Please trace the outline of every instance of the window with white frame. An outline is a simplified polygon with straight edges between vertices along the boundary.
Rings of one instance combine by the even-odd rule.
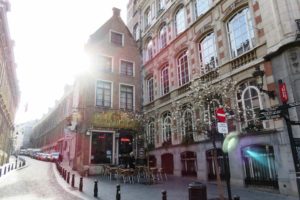
[[[161,28],[159,32],[159,45],[160,49],[164,48],[167,44],[167,26],[164,24]]]
[[[121,72],[120,70],[121,75],[128,76],[133,76],[134,66],[133,68],[133,63],[128,61],[121,60]]]
[[[112,72],[112,57],[105,56],[101,55],[98,55],[95,60],[95,66],[97,69],[98,70],[105,72]]]
[[[187,110],[184,110],[181,121],[181,127],[182,131],[181,132],[182,136],[186,136],[187,135],[192,136],[194,128],[193,123],[194,123],[193,120],[193,115],[191,110],[189,109],[185,109]]]
[[[181,7],[177,12],[175,16],[175,25],[176,35],[177,35],[184,31],[186,27],[185,20],[185,14],[184,7]]]
[[[165,95],[165,94],[169,93],[169,70],[168,65],[167,65],[163,67],[161,71],[161,95]]]
[[[147,144],[154,144],[155,140],[154,141],[155,130],[155,126],[154,119],[152,119],[149,123],[147,129],[147,136],[146,138]]]
[[[133,86],[125,85],[120,85],[120,109],[130,110],[134,110],[133,109],[134,104],[133,106],[134,100],[133,102],[134,95],[133,97],[134,90]]]
[[[230,42],[231,52],[232,57],[235,57],[240,55],[254,47],[255,43],[255,39],[254,34],[252,19],[249,8],[245,8],[229,20],[228,25],[228,33]]]
[[[150,39],[147,44],[146,49],[146,53],[145,51],[146,55],[145,54],[146,57],[146,61],[150,60],[151,58],[152,60],[153,54],[153,44],[152,39]]]
[[[107,107],[111,107],[112,93],[112,83],[110,82],[98,80],[96,83],[96,106]]]
[[[196,15],[197,17],[205,13],[207,12],[205,11],[208,11],[212,4],[212,0],[196,0],[195,3],[195,7]]]
[[[262,123],[258,118],[260,109],[264,108],[263,107],[259,88],[257,88],[257,84],[255,80],[250,80],[248,81],[243,83],[239,85],[237,92],[237,97],[236,95],[240,115],[240,119],[242,128],[248,128],[252,127],[263,128]]]
[[[139,27],[138,23],[136,24],[135,25],[133,29],[133,36],[135,40],[139,40]]]
[[[205,74],[216,68],[218,63],[216,46],[215,39],[215,35],[216,34],[212,33],[208,35],[199,43],[198,48],[199,46],[199,54],[201,66],[201,73]]]
[[[170,142],[172,141],[171,134],[172,131],[171,126],[172,126],[171,113],[169,112],[167,112],[163,114],[162,119],[162,124],[163,138],[163,142]]]
[[[123,35],[122,33],[118,33],[113,31],[111,31],[111,43],[112,43],[119,46],[123,46]]]
[[[145,29],[149,26],[150,26],[152,19],[152,15],[150,7],[148,7],[145,12],[144,15]]]
[[[187,55],[185,50],[183,53],[181,53],[177,59],[177,67],[179,86],[185,85],[185,84],[189,82],[189,71],[188,60]]]
[[[148,101],[151,102],[154,100],[154,81],[153,77],[151,77],[147,79],[146,82],[147,89]]]

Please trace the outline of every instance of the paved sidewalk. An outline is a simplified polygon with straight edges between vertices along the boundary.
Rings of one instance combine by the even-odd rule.
[[[0,166],[0,178],[13,171],[18,169],[24,166],[20,166],[21,161],[19,157],[18,160],[17,160],[15,156],[10,156],[9,160],[10,161],[2,166]],[[17,161],[17,169],[16,166],[16,159]]]
[[[99,176],[92,176],[88,177],[83,177],[83,193],[80,194],[82,198],[87,199],[94,199],[93,195],[94,189],[94,181],[97,180],[98,182],[98,193],[99,199],[104,200],[112,200],[116,198],[116,185],[119,184],[121,185],[121,200],[162,200],[161,191],[166,189],[167,193],[168,200],[188,200],[188,185],[192,182],[197,180],[193,178],[178,177],[172,176],[168,176],[168,181],[163,181],[156,184],[149,185],[137,183],[133,184],[125,184],[122,182],[115,180],[110,181],[108,178]],[[254,189],[241,187],[232,186],[232,194],[240,196],[240,200],[272,200],[276,199],[281,200],[298,200],[298,198],[290,196],[282,195],[275,192],[269,192],[259,191]],[[212,183],[206,183],[207,187],[207,193],[209,199],[218,197],[217,189],[216,184]],[[67,163],[63,162],[62,165],[63,167],[72,173],[75,173],[75,184],[78,190],[79,179],[80,175],[76,172],[72,171],[70,167],[68,167]],[[224,192],[226,196],[225,183],[224,185]],[[74,189],[71,190],[74,192]]]

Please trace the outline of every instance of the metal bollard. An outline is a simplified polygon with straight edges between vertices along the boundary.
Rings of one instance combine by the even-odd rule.
[[[3,175],[7,174],[6,173],[6,165],[4,168],[4,174]]]
[[[167,192],[164,190],[162,190],[161,194],[162,192],[162,200],[167,200]]]
[[[75,174],[72,174],[71,186],[74,187],[75,179]]]
[[[11,170],[15,169],[14,168],[13,162],[11,165]]]
[[[2,168],[0,168],[0,178],[2,175]]]
[[[199,199],[203,200],[207,200],[207,193],[206,186],[203,184],[199,182],[194,182],[190,184],[189,185],[188,189],[189,193],[189,200],[197,200]]]
[[[10,170],[10,164],[8,167],[8,173]]]
[[[240,197],[236,195],[233,197],[233,200],[240,200]]]
[[[70,179],[70,172],[68,172],[67,175],[67,182],[69,185]]]
[[[95,180],[94,185],[94,197],[98,197],[98,182],[99,181]]]
[[[79,186],[79,191],[81,191],[82,193],[83,189],[83,178],[81,176]]]
[[[116,200],[121,200],[120,187],[119,183],[116,187]]]
[[[21,162],[19,162],[19,169],[21,166]]]
[[[15,164],[15,169],[17,169],[17,160]]]

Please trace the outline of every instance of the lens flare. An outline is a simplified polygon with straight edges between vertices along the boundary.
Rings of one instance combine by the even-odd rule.
[[[236,132],[232,132],[230,133],[226,136],[224,141],[223,144],[222,148],[223,152],[226,152],[227,153],[235,149],[237,145],[239,140],[237,135],[239,134]]]

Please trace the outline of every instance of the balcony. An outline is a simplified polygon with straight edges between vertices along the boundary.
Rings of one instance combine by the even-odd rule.
[[[209,82],[219,77],[219,74],[217,70],[213,70],[209,72],[208,73],[204,74],[200,77],[201,81],[205,82]]]
[[[255,48],[251,50],[232,60],[230,64],[231,64],[231,69],[233,70],[238,68],[248,63],[249,63],[254,60],[257,59],[257,55],[256,48]]]
[[[180,95],[186,93],[189,89],[190,91],[190,87],[191,83],[190,82],[184,85],[179,88],[178,87],[177,94],[178,95]]]
[[[170,101],[170,93],[169,93],[165,95],[160,98],[159,101],[160,104],[167,102],[169,99]]]

